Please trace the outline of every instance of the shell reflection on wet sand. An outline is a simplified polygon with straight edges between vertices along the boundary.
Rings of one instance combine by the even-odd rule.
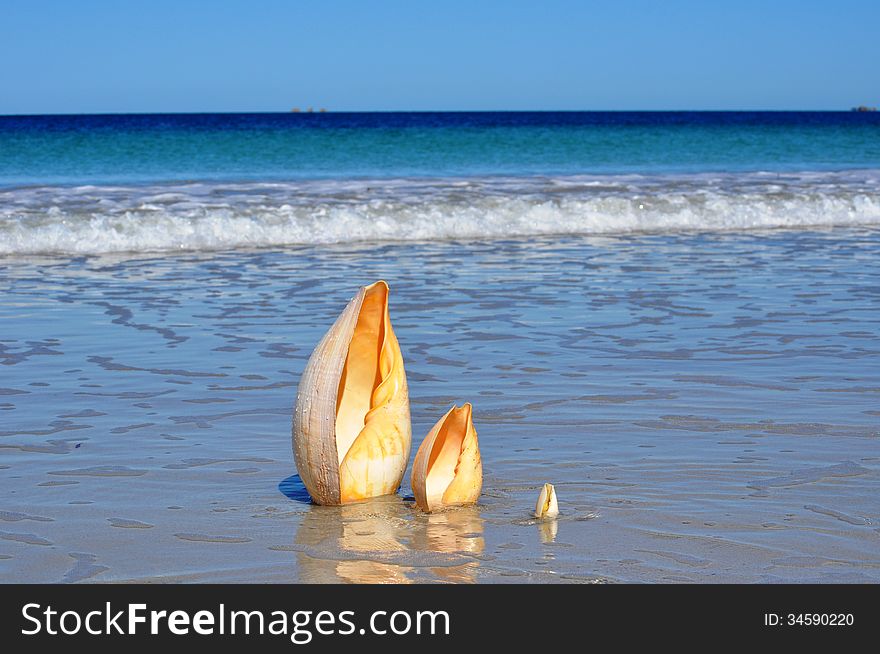
[[[295,536],[300,581],[310,583],[409,583],[415,581],[474,581],[479,563],[467,555],[483,551],[482,522],[478,512],[465,509],[445,514],[415,515],[409,506],[395,496],[335,507],[312,506],[304,515]]]
[[[296,532],[295,544],[309,546],[308,552],[297,553],[300,581],[306,583],[408,583],[410,567],[384,562],[384,558],[406,551],[404,541],[406,533],[398,498],[378,498],[365,502],[334,507],[313,506],[304,516]]]
[[[541,542],[546,544],[555,542],[558,532],[558,521],[554,520],[541,520],[537,525]]]
[[[417,517],[415,529],[411,541],[413,549],[429,552],[479,554],[483,552],[485,545],[483,533],[483,521],[478,507],[462,507],[439,513],[432,513]],[[480,563],[476,560],[455,567],[441,568],[432,568],[433,573],[442,581],[459,583],[470,583],[475,582]]]

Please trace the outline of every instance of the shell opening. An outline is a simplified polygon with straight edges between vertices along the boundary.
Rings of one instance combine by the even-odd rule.
[[[456,469],[462,452],[464,440],[467,434],[471,411],[471,405],[466,403],[462,408],[453,410],[449,413],[436,438],[428,462],[425,484],[427,497],[432,498],[441,498],[455,477]]]
[[[381,355],[385,343],[388,326],[388,314],[387,310],[388,288],[386,282],[377,282],[366,289],[338,387],[336,411],[336,442],[339,465],[365,426],[367,414],[374,406],[374,392],[382,382]]]

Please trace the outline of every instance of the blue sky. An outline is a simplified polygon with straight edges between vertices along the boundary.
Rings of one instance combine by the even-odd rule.
[[[285,111],[295,106],[350,110],[632,109],[842,109],[861,103],[880,104],[880,3],[875,0],[722,2],[680,0],[579,2],[558,0],[459,1],[219,0],[212,2],[154,0],[147,2],[0,0],[0,114],[183,111]]]

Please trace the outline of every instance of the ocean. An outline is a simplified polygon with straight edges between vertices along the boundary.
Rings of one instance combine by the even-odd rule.
[[[658,582],[879,582],[880,578],[880,410],[880,113],[501,112],[468,113],[37,116],[0,116],[0,575],[4,581],[51,582],[159,581],[579,583]],[[292,462],[290,422],[298,380],[311,351],[360,286],[379,279],[390,283],[390,315],[404,357],[411,399],[413,450],[451,404],[472,401],[484,468],[483,493],[477,506],[425,516],[413,506],[408,471],[398,496],[342,507],[312,506]],[[557,521],[530,517],[542,484],[555,483],[561,512]]]
[[[503,113],[219,114],[0,117],[0,254],[148,252],[376,241],[405,241],[516,237],[546,234],[605,234],[699,230],[714,231],[785,227],[869,225],[880,223],[880,114],[845,112],[690,113],[686,112]]]

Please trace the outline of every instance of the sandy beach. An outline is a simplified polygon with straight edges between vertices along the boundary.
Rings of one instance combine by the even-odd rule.
[[[879,232],[872,228],[513,238],[495,240],[306,246],[165,255],[11,256],[0,260],[0,476],[4,490],[0,513],[0,573],[4,581],[53,582],[206,581],[307,582],[880,582],[880,456],[878,450],[877,292]],[[477,507],[426,516],[414,509],[407,475],[399,495],[341,508],[312,506],[293,465],[289,426],[298,377],[312,349],[360,284],[385,278],[391,286],[391,315],[407,366],[415,445],[453,402],[472,401],[484,464],[484,492]],[[555,483],[562,514],[546,524],[529,517],[540,486]]]

